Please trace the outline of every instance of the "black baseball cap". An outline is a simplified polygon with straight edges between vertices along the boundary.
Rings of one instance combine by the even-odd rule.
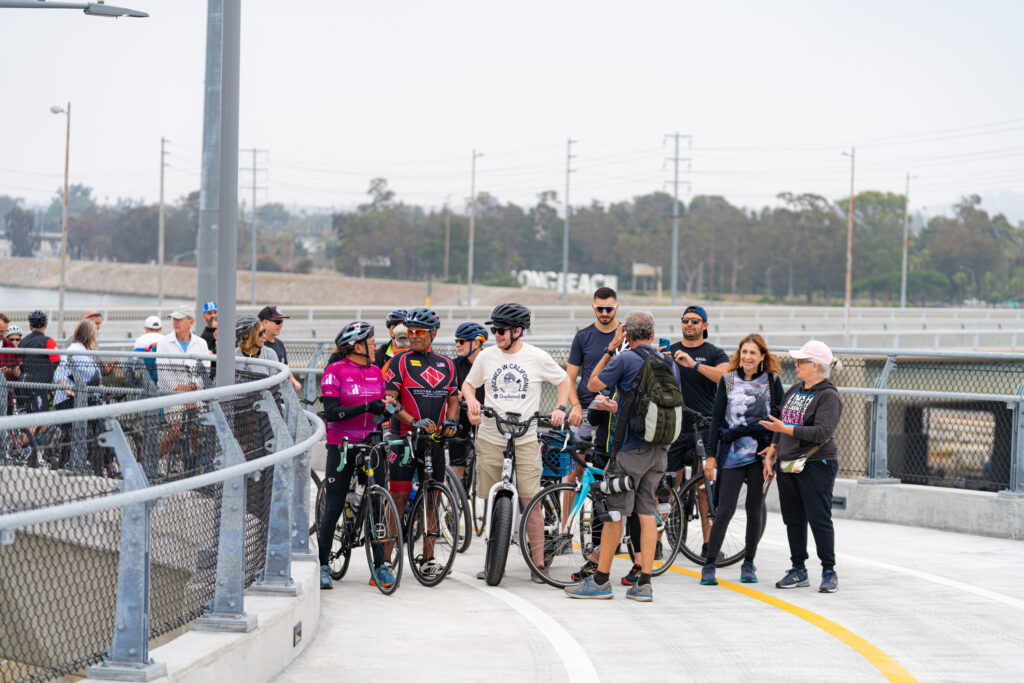
[[[259,320],[269,320],[289,318],[289,316],[283,315],[280,311],[277,306],[270,305],[272,306],[266,306],[260,310],[257,316]]]
[[[708,316],[706,311],[703,307],[696,305],[690,305],[683,310],[682,317],[685,317],[687,313],[693,312],[700,316],[702,320],[706,323],[708,322]],[[705,339],[709,336],[706,327],[703,332],[703,338]]]

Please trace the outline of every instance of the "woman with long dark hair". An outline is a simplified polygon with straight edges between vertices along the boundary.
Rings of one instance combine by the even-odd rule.
[[[778,415],[783,392],[778,361],[759,334],[749,334],[741,340],[717,388],[708,438],[705,478],[718,484],[716,514],[709,538],[705,564],[700,581],[701,585],[717,585],[716,562],[729,524],[735,512],[742,485],[746,483],[746,514],[745,555],[741,570],[741,582],[752,583],[757,582],[754,560],[763,525],[764,494],[763,490],[764,468],[760,452],[770,444],[772,434],[759,423],[772,415]]]

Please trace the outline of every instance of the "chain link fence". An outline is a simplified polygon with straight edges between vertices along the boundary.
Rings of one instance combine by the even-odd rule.
[[[116,508],[23,527],[0,543],[0,683],[51,680],[75,673],[104,659],[114,631],[123,509]],[[0,516],[113,495],[123,489],[121,465],[113,447],[99,440],[100,435],[119,425],[133,458],[141,465],[149,486],[189,479],[217,469],[224,453],[209,418],[212,403],[199,401],[109,418],[5,430],[0,443]],[[215,595],[223,484],[215,483],[165,497],[152,509],[150,521],[150,639],[187,625],[203,614]],[[14,382],[0,385],[0,404],[17,412],[38,396],[48,402],[74,391],[71,405],[101,404],[204,387],[209,381],[204,363],[170,360],[107,356],[94,359],[102,366],[97,383],[73,382],[69,385]],[[272,465],[246,477],[244,586],[259,579],[266,555],[274,471]],[[254,393],[217,402],[247,462],[266,457],[274,435],[267,414],[254,409]],[[237,371],[237,383],[267,378],[267,374]],[[279,411],[284,404],[276,387],[272,392]]]

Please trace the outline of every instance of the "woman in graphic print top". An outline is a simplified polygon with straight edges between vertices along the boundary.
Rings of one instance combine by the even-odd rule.
[[[834,534],[831,513],[833,487],[838,468],[836,442],[832,438],[842,413],[842,405],[836,388],[829,380],[832,369],[841,369],[841,364],[823,342],[813,340],[789,354],[795,359],[797,380],[783,396],[781,420],[771,416],[759,424],[774,433],[772,444],[765,449],[764,476],[771,476],[773,469],[778,472],[778,486],[782,516],[787,529],[792,567],[775,586],[784,589],[809,586],[805,563],[808,558],[807,545],[807,526],[811,527],[822,568],[821,592],[836,592],[838,583],[835,567]],[[816,446],[820,446],[807,461],[802,473],[783,473],[775,467],[777,462],[797,459]]]

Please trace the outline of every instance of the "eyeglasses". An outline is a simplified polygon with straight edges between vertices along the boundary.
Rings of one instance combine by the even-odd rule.
[[[599,306],[593,305],[594,310],[599,313],[610,313],[614,312],[617,308],[617,304],[612,306]]]
[[[813,362],[810,359],[798,358],[796,359],[795,360],[795,364],[797,365],[809,363]]]
[[[495,335],[504,335],[509,332],[509,328],[497,327],[491,327],[491,332]]]
[[[465,344],[470,343],[471,340],[463,339],[456,339],[455,342],[456,345],[461,344]]]
[[[424,336],[428,334],[428,330],[423,328],[408,328],[408,333],[410,337],[417,337]]]
[[[683,324],[697,325],[703,323],[703,319],[699,318],[685,318],[685,317],[680,319]]]

